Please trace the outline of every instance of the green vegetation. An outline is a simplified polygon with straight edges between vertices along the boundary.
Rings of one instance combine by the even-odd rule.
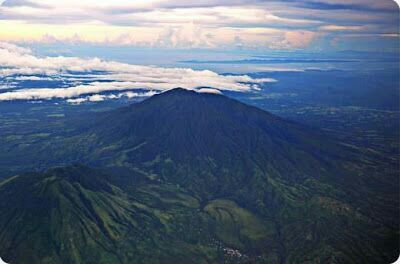
[[[37,170],[41,172],[23,174],[6,179],[0,184],[0,255],[7,261],[13,263],[89,263],[288,263],[385,263],[394,260],[398,254],[399,231],[398,165],[377,155],[366,155],[363,148],[337,141],[323,133],[286,120],[220,95],[203,94],[177,89],[153,97],[138,104],[108,112],[77,118],[73,124],[65,124],[59,118],[46,129],[27,134],[15,133],[0,138],[4,150],[0,155],[0,166],[9,174],[14,171]],[[53,165],[62,167],[44,171]],[[69,165],[78,162],[87,166]]]
[[[247,241],[254,241],[256,247],[259,241],[266,238],[273,229],[272,227],[247,210],[238,206],[235,202],[221,199],[212,201],[203,209],[216,221],[216,225],[217,237],[223,242],[236,248],[244,248],[243,244],[240,239]],[[270,230],[267,230],[269,226]]]

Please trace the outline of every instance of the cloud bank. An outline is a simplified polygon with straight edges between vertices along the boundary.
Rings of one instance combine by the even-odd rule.
[[[195,70],[188,68],[165,68],[153,66],[136,65],[102,60],[98,58],[59,57],[38,57],[29,49],[6,43],[0,43],[0,78],[8,82],[29,81],[57,81],[63,83],[62,87],[23,87],[0,93],[0,101],[21,100],[43,100],[57,98],[77,98],[83,95],[91,95],[84,101],[100,101],[114,98],[94,95],[109,92],[117,92],[142,89],[154,92],[159,92],[178,87],[189,89],[197,89],[208,87],[222,91],[225,90],[241,92],[259,88],[259,84],[267,82],[275,82],[276,80],[269,78],[255,79],[247,75],[221,75],[208,70]]]
[[[0,256],[0,264],[8,264],[2,260]]]
[[[104,0],[100,1],[88,0],[0,0],[0,40],[4,41],[46,43],[92,43],[110,45],[124,45],[145,47],[194,48],[204,48],[281,49],[337,49],[328,41],[334,37],[339,37],[342,49],[359,48],[353,44],[355,37],[360,45],[368,39],[378,38],[382,44],[367,43],[370,49],[382,51],[382,46],[392,50],[398,46],[396,41],[399,36],[399,16],[398,7],[393,0],[284,0],[204,0],[190,1],[166,0]],[[315,41],[316,36],[323,38],[326,41]]]

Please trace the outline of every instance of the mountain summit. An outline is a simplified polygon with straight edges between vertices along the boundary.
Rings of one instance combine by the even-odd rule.
[[[246,186],[256,174],[273,175],[278,178],[294,182],[308,178],[329,179],[333,170],[337,173],[344,164],[340,161],[352,158],[352,152],[318,132],[306,127],[282,119],[259,109],[221,95],[199,93],[178,88],[154,96],[140,103],[114,111],[100,117],[83,133],[85,141],[90,138],[89,144],[84,142],[91,151],[89,160],[99,160],[108,164],[125,164],[144,171],[150,168],[154,177],[184,185],[195,191],[207,193],[217,192],[228,193]],[[341,178],[334,181],[340,181],[347,176],[343,172]]]
[[[32,263],[151,263],[191,262],[276,263],[355,263],[382,263],[395,259],[398,249],[386,247],[398,242],[398,203],[396,187],[385,179],[381,179],[374,162],[360,157],[357,148],[344,145],[318,131],[280,118],[222,95],[202,93],[180,89],[173,89],[133,105],[80,120],[71,134],[55,139],[45,146],[37,146],[35,158],[42,161],[47,157],[47,165],[58,165],[78,161],[99,169],[94,170],[82,165],[69,166],[38,173],[16,176],[0,183],[0,254],[7,262],[22,263],[29,258]],[[9,211],[11,202],[15,208]]]

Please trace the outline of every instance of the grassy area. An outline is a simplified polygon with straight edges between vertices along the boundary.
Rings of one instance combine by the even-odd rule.
[[[210,202],[204,207],[204,211],[208,213],[216,222],[216,232],[219,239],[232,246],[243,248],[245,243],[249,241],[256,244],[258,240],[264,239],[273,232],[265,222],[249,211],[239,206],[234,202],[229,200],[219,199]]]

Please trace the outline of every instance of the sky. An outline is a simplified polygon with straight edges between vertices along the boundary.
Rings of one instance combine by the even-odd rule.
[[[100,1],[88,0],[0,0],[0,41],[17,44],[81,44],[154,48],[182,49],[239,50],[281,50],[292,51],[303,50],[320,51],[351,50],[374,51],[397,51],[399,40],[399,9],[396,3],[390,0],[295,0],[268,1],[258,0],[203,0],[191,1],[169,0],[106,0]]]
[[[15,101],[63,100],[69,103],[96,102],[120,98],[147,97],[163,91],[178,87],[204,92],[222,93],[226,91],[241,92],[252,92],[259,91],[280,79],[269,78],[268,72],[281,71],[379,69],[398,69],[399,35],[399,7],[395,2],[388,0],[201,0],[194,1],[160,0],[0,0],[0,102]],[[254,72],[264,72],[263,77],[252,77]]]

